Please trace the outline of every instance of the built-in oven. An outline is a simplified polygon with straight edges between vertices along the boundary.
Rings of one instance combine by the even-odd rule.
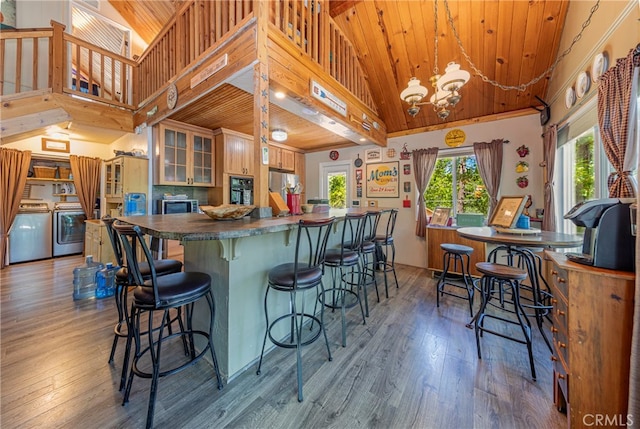
[[[80,203],[66,202],[55,203],[53,214],[53,257],[82,253],[84,248],[85,228],[86,215],[82,209]]]
[[[245,177],[230,177],[230,204],[253,205],[253,178]]]
[[[164,199],[160,200],[157,200],[157,214],[193,213],[197,213],[199,205],[198,204],[198,200],[194,199]]]

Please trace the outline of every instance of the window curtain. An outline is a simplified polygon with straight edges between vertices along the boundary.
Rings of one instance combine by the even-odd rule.
[[[497,196],[499,191],[503,158],[503,145],[504,141],[501,139],[496,139],[489,143],[484,142],[474,143],[473,146],[479,172],[489,196],[489,206],[488,219],[491,219],[493,212],[498,204]]]
[[[431,177],[437,160],[438,148],[421,149],[412,151],[414,173],[415,175],[416,189],[418,193],[418,200],[417,204],[418,210],[418,218],[417,218],[415,235],[419,237],[426,237],[426,226],[427,222],[424,195]]]
[[[26,183],[31,157],[31,151],[21,151],[13,149],[0,148],[0,253],[0,269],[4,268],[7,264],[5,258],[8,234],[10,228],[18,212],[20,202]]]
[[[88,220],[93,219],[95,202],[100,184],[100,179],[101,159],[72,155],[70,157],[70,164],[74,182],[79,201]]]
[[[609,175],[608,180],[609,196],[613,198],[635,197],[637,192],[637,184],[630,174],[637,166],[637,157],[638,151],[636,114],[637,106],[637,91],[638,69],[640,62],[639,47],[630,51],[627,57],[618,59],[616,65],[603,74],[599,81],[597,98],[598,102],[598,119],[602,141],[607,157],[615,171]]]
[[[555,160],[557,148],[557,135],[558,131],[556,123],[548,128],[543,138],[545,174],[544,195],[544,216],[542,224],[542,230],[556,232],[555,200],[553,187],[553,183],[555,164]]]

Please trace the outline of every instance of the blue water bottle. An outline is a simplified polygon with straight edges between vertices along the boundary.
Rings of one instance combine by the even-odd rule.
[[[96,274],[96,279],[95,298],[99,299],[107,297],[107,288],[106,283],[108,274],[107,268],[101,268]]]
[[[107,270],[105,279],[106,293],[106,297],[114,296],[115,292],[115,275],[119,268],[120,267],[114,267],[112,263],[108,262],[105,269]]]

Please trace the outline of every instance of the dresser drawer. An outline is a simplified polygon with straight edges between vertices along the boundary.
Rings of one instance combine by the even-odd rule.
[[[551,277],[552,284],[554,288],[553,294],[556,295],[558,291],[564,300],[567,300],[568,294],[568,284],[567,280],[568,278],[568,274],[566,270],[560,268],[554,264],[550,274],[552,278]]]
[[[568,379],[569,375],[561,360],[556,358],[553,366],[554,388],[554,401],[558,410],[563,411],[567,409],[567,404],[570,403],[569,388]]]
[[[563,330],[568,333],[567,325],[568,327],[568,305],[566,301],[562,297],[558,297],[554,296],[551,300],[553,306],[552,313],[553,325]]]

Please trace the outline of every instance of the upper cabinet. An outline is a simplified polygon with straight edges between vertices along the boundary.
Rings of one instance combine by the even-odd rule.
[[[222,184],[222,178],[224,174],[232,175],[253,176],[254,172],[254,165],[253,137],[249,135],[226,129],[221,128],[213,131],[215,137],[216,155],[218,161],[216,175],[216,180],[220,179]]]
[[[213,145],[213,135],[211,130],[173,121],[167,120],[159,124],[158,135],[158,149],[159,157],[155,175],[157,184],[164,185],[198,186],[209,187],[215,186],[215,153]]]
[[[148,159],[137,157],[121,155],[105,161],[105,197],[108,203],[123,203],[124,195],[128,193],[148,193]]]
[[[279,147],[280,146],[269,145],[269,167],[285,171],[289,171],[293,172],[295,169],[295,152]]]

